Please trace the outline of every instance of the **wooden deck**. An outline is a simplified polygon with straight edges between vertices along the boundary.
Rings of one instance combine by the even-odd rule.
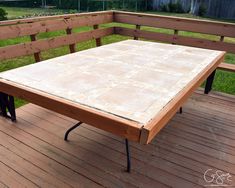
[[[206,185],[203,177],[204,173],[207,169],[219,170],[230,173],[233,182],[224,182],[235,186],[235,96],[232,96],[213,92],[209,95],[203,95],[201,91],[197,91],[184,106],[183,110],[183,114],[176,114],[172,121],[163,129],[149,145],[141,145],[137,143],[131,143],[132,167],[132,171],[130,175],[124,171],[126,167],[126,160],[124,140],[109,133],[105,132],[84,124],[71,133],[69,142],[62,141],[66,129],[76,123],[76,121],[34,105],[29,104],[17,109],[18,123],[13,123],[0,117],[0,187],[86,187],[154,187],[176,187],[183,188],[198,187]]]

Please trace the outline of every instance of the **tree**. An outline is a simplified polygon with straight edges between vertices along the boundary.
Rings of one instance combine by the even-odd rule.
[[[208,0],[191,0],[191,6],[190,13],[191,13],[195,15],[203,16],[206,12],[207,11],[206,6],[207,3],[208,5]],[[215,1],[212,2],[215,3]]]
[[[199,2],[198,1],[200,0],[191,0],[191,4],[190,13],[195,14],[197,11],[197,6],[198,8],[199,10],[199,5],[198,7]]]
[[[7,14],[8,14],[4,9],[0,8],[0,21],[5,20],[7,20]]]

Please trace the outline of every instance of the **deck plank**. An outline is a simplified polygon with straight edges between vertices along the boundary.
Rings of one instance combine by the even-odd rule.
[[[30,187],[38,187],[38,186],[29,180],[28,181],[27,177],[24,177],[18,173],[13,169],[1,162],[0,163],[0,181],[2,181],[0,185],[3,187],[5,186],[8,187],[25,187],[23,186]]]
[[[41,187],[57,187],[62,186],[67,188],[68,187],[72,187],[65,183],[58,178],[55,177],[45,172],[41,167],[37,166],[35,166],[30,162],[19,156],[13,152],[9,150],[8,149],[6,146],[1,146],[0,149],[0,154],[1,152],[0,159],[1,161],[7,165],[14,169],[23,176],[26,177],[36,184]]]
[[[59,180],[67,183],[71,186],[73,187],[77,185],[77,182],[84,182],[85,180],[86,185],[89,185],[89,181],[83,177],[82,177],[78,174],[67,168],[63,165],[56,162],[56,161],[52,160],[46,156],[41,154],[17,140],[10,137],[0,132],[0,137],[4,139],[2,143],[3,143],[5,147],[6,147],[15,154],[20,156],[25,159],[25,160],[30,161],[36,166],[45,170],[48,174],[53,175],[58,178],[59,178]],[[92,187],[92,185],[89,186]]]
[[[201,187],[205,185],[203,177],[205,171],[210,168],[221,170],[235,176],[235,97],[215,92],[205,96],[202,91],[198,89],[183,107],[183,114],[177,114],[149,145],[141,145],[137,143],[131,142],[132,168],[132,174],[125,173],[126,160],[124,143],[123,139],[110,133],[98,129],[89,125],[83,124],[69,135],[69,142],[64,142],[63,137],[66,130],[77,122],[72,119],[32,104],[28,104],[18,109],[17,110],[18,123],[13,123],[0,117],[0,187],[21,187],[25,186],[30,187],[103,187],[190,187]]]

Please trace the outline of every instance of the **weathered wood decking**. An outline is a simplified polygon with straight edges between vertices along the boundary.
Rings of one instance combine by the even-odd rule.
[[[235,186],[235,96],[213,93],[209,95],[204,95],[201,91],[197,91],[184,106],[183,110],[183,114],[176,114],[172,121],[163,129],[149,145],[141,145],[137,143],[131,143],[132,167],[132,171],[130,175],[124,171],[126,167],[126,161],[124,140],[109,133],[97,129],[87,125],[83,125],[72,132],[69,138],[69,142],[62,141],[66,129],[73,125],[76,121],[34,105],[29,104],[17,109],[18,123],[12,123],[0,117],[0,187],[21,187],[25,186],[32,187],[123,187],[188,187],[186,188],[202,186],[206,184],[203,177],[204,173],[207,169],[218,169],[231,174],[233,182],[226,182]]]

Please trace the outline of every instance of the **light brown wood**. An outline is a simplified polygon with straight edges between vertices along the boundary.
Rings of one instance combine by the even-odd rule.
[[[136,37],[152,40],[170,43],[174,43],[175,44],[188,46],[197,47],[203,48],[216,50],[225,51],[233,53],[235,52],[235,44],[231,43],[227,43],[218,41],[211,41],[211,40],[195,38],[177,35],[173,35],[155,32],[141,30],[137,30],[121,27],[115,27],[115,31],[114,29],[115,34],[118,34],[126,36],[138,36]]]
[[[60,30],[72,29],[73,28],[87,26],[92,26],[96,24],[100,24],[112,22],[113,18],[111,13],[107,13],[105,14],[93,14],[85,16],[73,17],[66,17],[63,19],[55,20],[54,21],[52,16],[50,20],[48,20],[40,21],[32,23],[21,24],[6,26],[0,26],[0,40],[2,39],[6,39],[19,37],[29,35],[34,35],[39,33],[55,31]]]
[[[218,58],[214,60],[212,64],[209,66],[202,72],[192,81],[172,100],[168,103],[162,111],[146,125],[143,128],[141,132],[140,143],[144,144],[148,144],[155,136],[169,121],[175,114],[178,110],[186,101],[196,88],[200,86],[203,81],[217,68],[220,63],[224,60],[225,53],[224,51]]]
[[[148,26],[153,27],[171,29],[185,31],[189,31],[202,33],[216,35],[220,36],[235,37],[235,24],[226,23],[222,22],[204,21],[200,20],[183,18],[166,16],[162,16],[150,14],[145,14],[135,13],[116,11],[114,13],[114,22],[118,22],[136,25]]]
[[[219,69],[231,72],[235,72],[235,64],[221,63],[218,67]]]
[[[47,94],[44,92],[42,92],[19,85],[21,84],[16,84],[12,82],[0,79],[0,91],[21,98],[38,105],[62,114],[75,119],[82,122],[90,124],[100,129],[108,131],[112,133],[134,141],[139,141],[140,133],[142,126],[133,121],[127,120],[105,112],[101,111],[75,103],[69,101],[58,97]]]
[[[55,48],[72,44],[79,42],[85,41],[102,37],[113,34],[113,28],[106,28],[104,29],[99,29],[91,31],[79,33],[74,33],[70,35],[57,37],[48,39],[40,40],[37,41],[20,44],[9,46],[4,47],[0,48],[0,60],[8,59],[26,55],[30,55],[34,53],[38,53],[52,48]],[[14,53],[11,52],[15,51],[14,52]]]

